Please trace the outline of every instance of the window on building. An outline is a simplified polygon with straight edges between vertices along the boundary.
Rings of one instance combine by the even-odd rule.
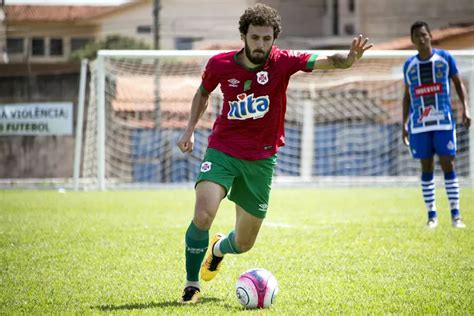
[[[333,24],[333,35],[339,35],[339,5],[338,0],[333,0],[333,20],[332,18]]]
[[[44,56],[45,54],[45,43],[44,38],[32,38],[31,43],[31,52],[33,56]]]
[[[344,33],[347,35],[354,35],[355,33],[355,28],[353,24],[351,23],[349,23],[344,25]]]
[[[91,38],[72,38],[71,41],[71,52],[73,52],[81,49],[87,45],[88,43],[93,42],[93,39]]]
[[[348,8],[349,12],[354,13],[355,11],[355,0],[348,0]]]
[[[175,46],[177,50],[189,50],[193,49],[193,43],[194,39],[191,37],[177,37],[175,40]]]
[[[62,56],[63,54],[63,39],[59,38],[54,38],[50,39],[50,55],[53,56]]]
[[[24,39],[22,38],[8,38],[7,41],[7,53],[10,54],[20,54],[24,52]]]
[[[148,34],[152,32],[152,29],[150,25],[139,25],[141,26],[137,26],[136,32],[139,33],[144,34]]]

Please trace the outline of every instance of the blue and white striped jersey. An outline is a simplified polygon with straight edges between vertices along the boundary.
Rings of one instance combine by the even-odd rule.
[[[445,50],[433,49],[433,55],[427,60],[419,60],[419,54],[411,57],[404,63],[404,78],[409,90],[411,103],[410,103],[409,132],[413,134],[436,130],[449,130],[454,128],[454,123],[451,110],[450,91],[450,78],[458,73],[457,65],[451,54]]]

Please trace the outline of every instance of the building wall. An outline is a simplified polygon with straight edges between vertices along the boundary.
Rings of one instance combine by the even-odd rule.
[[[202,0],[198,2],[193,0],[161,0],[160,21],[160,49],[177,49],[177,40],[183,43],[191,42],[191,47],[197,49],[203,48],[217,44],[240,43],[240,36],[238,30],[238,20],[240,16],[247,7],[254,4],[254,0],[223,1],[215,0]],[[99,24],[98,38],[104,38],[108,35],[119,33],[125,36],[135,37],[153,46],[154,42],[153,33],[153,1],[147,0],[98,18],[93,22]],[[152,32],[147,34],[140,34],[136,32],[139,25],[151,27]]]
[[[74,136],[53,136],[0,136],[0,178],[71,178],[73,171]],[[52,102],[61,101],[74,102],[74,129],[76,122],[76,109],[79,81],[79,73],[56,75],[38,75],[7,77],[0,77],[0,104],[31,102]]]
[[[132,37],[138,40],[142,40],[153,47],[153,0],[146,0],[133,5],[123,7],[114,12],[92,20],[91,23],[98,24],[98,29],[96,35],[99,40],[105,38],[110,35],[119,34],[123,36]],[[138,33],[136,28],[140,26],[149,26],[151,31],[148,33]]]
[[[246,8],[254,4],[255,0],[218,1],[220,0],[202,0],[198,2],[190,0],[162,0],[163,7],[161,11],[162,23],[161,31],[163,48],[175,48],[175,38],[195,38],[193,47],[200,48],[213,44],[224,43],[240,43],[240,34],[238,30],[238,24],[239,18]]]
[[[0,63],[5,62],[7,61],[6,48],[6,33],[5,18],[5,14],[2,8],[0,6]]]
[[[91,25],[71,23],[55,23],[51,22],[45,23],[21,23],[9,23],[7,27],[7,38],[20,38],[24,39],[23,44],[24,49],[22,54],[9,54],[9,63],[40,63],[63,62],[68,61],[71,51],[71,40],[74,38],[88,38],[93,39],[96,32],[96,27]],[[33,56],[31,53],[31,42],[32,38],[43,38],[45,41],[45,54],[42,56]],[[50,56],[50,38],[61,38],[63,41],[63,56]]]
[[[409,35],[411,24],[417,20],[424,20],[429,24],[431,29],[441,28],[455,23],[470,22],[474,22],[474,6],[472,0],[419,0],[415,1],[409,0],[358,0],[357,5],[359,14],[358,21],[360,27],[360,31],[369,36],[373,39],[375,43],[386,41],[398,37]]]

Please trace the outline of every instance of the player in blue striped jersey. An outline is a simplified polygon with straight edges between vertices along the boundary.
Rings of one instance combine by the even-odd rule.
[[[418,21],[411,26],[411,39],[419,53],[409,58],[404,65],[405,91],[403,101],[403,124],[402,135],[404,143],[409,145],[413,158],[421,160],[422,174],[421,179],[423,196],[428,213],[427,228],[435,228],[438,224],[435,202],[434,161],[434,154],[438,155],[441,167],[444,173],[445,185],[451,210],[452,222],[453,227],[460,228],[466,227],[460,217],[459,202],[459,186],[455,168],[456,144],[455,124],[451,107],[450,94],[452,81],[462,104],[462,123],[468,129],[471,121],[467,99],[466,90],[459,76],[455,60],[447,51],[432,48],[430,30],[426,22]]]

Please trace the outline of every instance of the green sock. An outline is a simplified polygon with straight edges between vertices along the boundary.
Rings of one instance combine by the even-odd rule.
[[[192,221],[186,232],[185,239],[185,251],[186,263],[187,281],[199,281],[199,273],[200,267],[208,247],[209,239],[209,231],[199,229]]]
[[[224,254],[237,254],[241,253],[241,252],[236,245],[235,240],[235,235],[234,231],[231,231],[227,237],[223,238],[220,242],[220,251]]]

